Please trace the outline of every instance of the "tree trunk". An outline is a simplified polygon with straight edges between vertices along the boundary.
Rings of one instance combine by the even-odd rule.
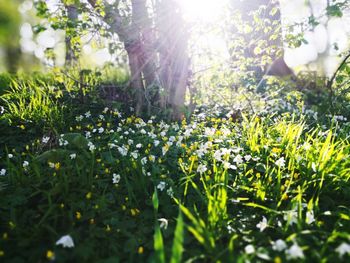
[[[73,33],[72,30],[74,30],[74,26],[78,18],[78,16],[77,7],[73,5],[67,5],[66,7],[68,22],[67,21],[65,40],[66,49],[65,60],[65,65],[68,67],[72,66],[77,60],[77,57],[74,50],[74,46],[72,42],[72,37]]]

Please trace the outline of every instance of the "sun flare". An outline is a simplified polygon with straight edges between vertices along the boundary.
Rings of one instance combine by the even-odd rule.
[[[218,1],[212,0],[176,0],[179,1],[183,9],[185,15],[188,19],[192,20],[211,21],[217,19],[221,14],[224,8],[227,3],[227,0],[222,0]]]

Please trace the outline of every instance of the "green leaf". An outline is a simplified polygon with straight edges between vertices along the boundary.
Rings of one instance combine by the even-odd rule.
[[[172,256],[170,260],[170,263],[176,263],[181,262],[183,250],[185,250],[183,248],[184,236],[183,238],[184,232],[184,223],[182,215],[181,210],[179,210],[179,214],[177,219],[177,223],[174,235],[173,245],[172,248]]]

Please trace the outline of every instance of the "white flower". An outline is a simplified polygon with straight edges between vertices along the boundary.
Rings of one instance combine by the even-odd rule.
[[[251,155],[246,155],[245,154],[244,159],[248,162],[252,159]]]
[[[280,239],[276,240],[278,241],[273,242],[273,247],[272,245],[273,250],[280,251],[282,251],[286,249],[287,248],[287,244],[285,243],[286,242]]]
[[[341,245],[336,248],[336,252],[338,253],[340,257],[342,257],[346,254],[350,254],[350,245],[346,243],[342,243]]]
[[[137,150],[138,149],[142,148],[142,144],[140,143],[136,145]]]
[[[44,136],[42,139],[42,143],[44,143],[44,144],[48,143],[48,142],[50,139],[50,137]]]
[[[171,197],[173,197],[174,193],[172,187],[170,187],[169,189],[168,187],[167,194]]]
[[[251,254],[255,253],[255,249],[253,245],[250,244],[246,246],[245,249],[245,253],[247,254]]]
[[[1,169],[0,172],[1,177],[2,176],[6,175],[6,169]]]
[[[132,139],[128,139],[128,145],[132,145],[134,142]]]
[[[306,223],[308,224],[312,224],[314,221],[315,223],[314,212],[312,211],[307,211],[306,216]]]
[[[122,177],[118,174],[113,173],[113,179],[112,180],[113,184],[118,184],[121,178]]]
[[[166,183],[163,181],[162,181],[157,185],[157,189],[160,189],[158,190],[163,191],[165,189]]]
[[[66,236],[62,236],[56,243],[56,245],[61,245],[65,248],[66,247],[70,248],[74,247],[74,243],[72,237],[69,235],[64,235]]]
[[[233,161],[238,165],[243,163],[243,159],[241,155],[239,153],[234,159]]]
[[[266,217],[263,217],[263,220],[255,226],[257,226],[257,228],[259,228],[260,232],[263,232],[268,226]]]
[[[81,115],[80,115],[75,118],[77,122],[78,122],[82,121],[84,117]]]
[[[87,118],[91,117],[91,115],[90,111],[89,111],[85,113],[85,117]]]
[[[88,145],[90,151],[93,152],[96,148],[92,142],[89,142]]]
[[[168,225],[168,220],[164,218],[159,218],[158,220],[160,223],[160,228],[165,229],[167,229]]]
[[[75,159],[77,155],[75,154],[77,153],[72,153],[74,154],[70,154],[70,159]]]
[[[290,225],[294,224],[292,223],[297,223],[298,221],[298,213],[295,211],[291,211],[287,212],[284,216],[284,220],[289,222]]]
[[[280,168],[284,167],[285,165],[285,161],[284,157],[282,157],[276,161],[275,164]]]
[[[147,163],[147,157],[143,157],[141,160],[141,164],[144,165]]]
[[[131,156],[135,159],[139,158],[138,157],[138,153],[139,152],[135,151],[131,153]]]
[[[102,127],[101,126],[98,130],[98,131],[100,134],[104,132],[104,128]]]
[[[302,250],[297,243],[294,243],[290,248],[286,250],[286,255],[288,260],[293,259],[302,258],[300,259],[304,258],[304,255]]]
[[[215,160],[216,159],[218,161],[222,161],[221,156],[222,155],[220,150],[216,150],[213,156]]]
[[[151,155],[148,157],[151,162],[154,162],[155,160],[155,156],[153,155]]]
[[[28,166],[29,164],[29,162],[28,161],[24,161],[23,164],[23,166],[24,168]]]
[[[157,147],[159,145],[160,141],[159,140],[155,140],[154,142],[154,146]]]
[[[13,158],[13,154],[8,154],[8,158],[10,159]]]
[[[128,149],[127,148],[123,146],[124,147],[118,147],[118,150],[119,152],[122,156],[126,156],[128,152]]]
[[[200,164],[197,169],[197,173],[198,172],[201,174],[207,171],[207,167],[205,165],[201,164]]]

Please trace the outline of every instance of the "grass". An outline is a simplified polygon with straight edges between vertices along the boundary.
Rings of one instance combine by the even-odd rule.
[[[70,104],[60,102],[45,84],[39,85],[30,82],[15,84],[12,90],[1,97],[6,104],[1,126],[6,132],[1,134],[4,145],[1,150],[0,203],[0,261],[5,262],[225,262],[265,261],[348,262],[350,253],[350,205],[349,201],[350,153],[349,139],[350,123],[343,118],[326,117],[315,122],[314,113],[305,114],[272,112],[262,115],[247,115],[239,120],[228,117],[218,110],[198,112],[190,119],[181,123],[166,123],[154,117],[143,120],[112,107],[88,110],[79,105],[68,115],[64,108],[72,109]],[[55,244],[64,235],[69,235],[74,243],[73,248]],[[5,139],[11,132],[23,143],[18,145]],[[29,124],[39,132],[28,135]]]

